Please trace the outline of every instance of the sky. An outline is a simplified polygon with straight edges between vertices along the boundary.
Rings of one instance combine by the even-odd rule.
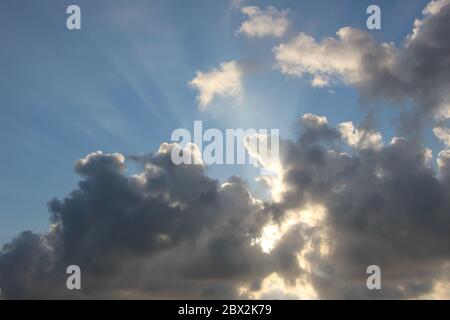
[[[81,9],[81,30],[66,29],[66,9],[74,1],[3,1],[0,5],[0,143],[2,151],[0,170],[0,246],[0,284],[7,299],[53,297],[76,298],[114,297],[127,298],[267,297],[272,298],[417,298],[446,296],[450,242],[448,235],[450,176],[450,132],[447,121],[450,117],[450,52],[448,43],[450,7],[448,0],[377,0],[255,1],[246,0],[144,1],[75,1]],[[179,127],[192,131],[194,121],[202,120],[204,128],[280,129],[281,157],[275,178],[259,177],[259,169],[248,165],[173,166],[168,159],[172,132]],[[63,291],[58,283],[64,276],[65,264],[79,264],[86,273],[86,290],[76,293]],[[380,265],[386,277],[384,290],[375,292],[365,289],[366,266]],[[381,30],[368,30],[366,8],[373,3],[381,8]],[[167,280],[143,276],[149,270]],[[135,278],[131,279],[124,270],[134,270]],[[22,273],[27,271],[34,274],[25,280]]]

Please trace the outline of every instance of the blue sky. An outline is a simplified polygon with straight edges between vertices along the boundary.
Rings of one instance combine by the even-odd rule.
[[[205,127],[226,128],[280,128],[283,136],[290,136],[292,124],[303,114],[309,112],[326,116],[334,124],[344,121],[361,121],[365,114],[358,101],[358,93],[352,88],[341,86],[334,87],[332,92],[326,88],[312,88],[305,79],[287,77],[271,67],[275,64],[271,49],[302,31],[318,39],[334,35],[339,28],[346,26],[365,29],[366,17],[365,10],[369,4],[378,4],[382,9],[382,30],[371,32],[379,41],[400,43],[410,31],[415,18],[419,16],[428,1],[422,0],[369,1],[329,0],[303,1],[241,1],[239,6],[252,5],[264,8],[270,5],[280,10],[289,9],[290,28],[282,38],[252,39],[235,33],[244,18],[237,5],[227,1],[76,1],[82,12],[82,31],[66,30],[66,9],[70,1],[28,1],[25,7],[22,1],[3,0],[0,5],[0,144],[2,152],[0,170],[0,244],[8,241],[20,231],[29,229],[40,232],[48,228],[47,202],[54,197],[61,198],[76,186],[78,179],[73,170],[73,162],[92,151],[120,152],[126,155],[152,152],[163,142],[169,142],[171,131],[180,127],[191,129],[195,120],[203,120]],[[235,105],[228,99],[215,99],[207,112],[199,111],[196,100],[197,92],[188,86],[198,70],[207,71],[229,60],[251,61],[260,67],[244,78],[245,95],[241,104]],[[221,180],[235,173],[251,179],[255,173],[252,168],[239,166],[227,167],[212,167],[209,174]],[[388,140],[395,132],[390,121],[395,118],[395,112],[387,111],[379,116],[379,129]],[[431,146],[438,146],[430,136]]]

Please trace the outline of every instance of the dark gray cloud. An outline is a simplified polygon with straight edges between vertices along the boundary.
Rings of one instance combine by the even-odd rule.
[[[249,283],[256,288],[263,277],[274,270],[294,272],[295,264],[277,262],[285,256],[270,256],[262,252],[259,246],[252,245],[252,238],[257,237],[268,218],[263,203],[252,198],[242,180],[234,177],[222,186],[216,181],[205,176],[203,167],[199,165],[174,165],[170,158],[170,146],[166,145],[164,151],[140,159],[145,166],[139,175],[129,176],[125,174],[125,158],[119,154],[93,153],[75,163],[75,171],[84,177],[76,190],[63,200],[53,199],[49,204],[51,215],[52,228],[47,234],[39,235],[29,232],[22,233],[11,243],[4,246],[0,256],[0,279],[4,298],[162,298],[205,298],[236,297],[239,285]],[[81,266],[83,290],[78,293],[67,290],[65,286],[65,268],[72,263]]]
[[[324,122],[320,127],[306,128],[297,142],[287,141],[283,142],[286,191],[281,202],[283,209],[278,211],[282,213],[291,208],[298,208],[309,202],[323,205],[327,210],[327,215],[311,238],[315,241],[322,234],[326,234],[328,239],[324,241],[330,248],[329,255],[320,255],[318,249],[311,253],[308,258],[314,266],[313,283],[322,298],[413,298],[430,291],[440,278],[449,275],[445,266],[450,260],[450,236],[448,230],[450,223],[450,186],[448,178],[448,153],[440,153],[440,172],[436,173],[429,158],[429,151],[417,143],[397,137],[390,143],[380,149],[353,149],[350,154],[343,152],[344,147],[335,136],[327,134],[334,129]],[[366,288],[366,267],[373,264],[380,265],[383,275],[383,291],[371,291]],[[305,144],[304,136],[309,137]]]
[[[75,190],[63,200],[53,199],[49,204],[52,226],[48,233],[40,235],[27,231],[2,248],[0,258],[0,279],[4,298],[226,298],[239,297],[239,288],[247,287],[243,297],[261,289],[261,281],[274,272],[284,279],[286,285],[294,285],[299,277],[309,282],[320,298],[414,298],[430,292],[436,293],[436,284],[449,277],[450,247],[449,227],[450,223],[450,156],[446,150],[437,156],[439,173],[432,168],[429,152],[422,145],[397,137],[384,146],[369,148],[350,148],[338,128],[328,124],[326,118],[309,114],[301,117],[298,141],[283,140],[281,145],[284,188],[280,201],[262,201],[252,198],[243,180],[235,176],[223,185],[205,175],[205,168],[200,165],[174,165],[170,159],[170,146],[166,145],[153,155],[136,158],[144,166],[142,172],[131,176],[126,174],[125,158],[119,154],[93,153],[75,163],[75,170],[84,177]],[[304,208],[310,203],[325,207],[326,215],[314,226],[299,220],[288,228],[270,253],[264,253],[254,240],[260,238],[264,227],[271,221],[283,222],[290,212]],[[80,293],[67,290],[65,268],[72,263],[82,268],[83,289]],[[382,268],[382,291],[369,291],[366,287],[366,267],[374,263]],[[277,296],[293,298],[295,294],[278,292]],[[261,297],[269,297],[271,292],[262,292]],[[298,264],[301,251],[304,264]],[[321,251],[325,245],[327,253]]]

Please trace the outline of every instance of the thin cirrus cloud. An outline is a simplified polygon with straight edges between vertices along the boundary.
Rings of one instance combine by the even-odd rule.
[[[287,18],[288,12],[287,10],[280,11],[275,8],[270,6],[263,10],[255,6],[248,6],[241,9],[241,12],[248,17],[247,18],[236,32],[236,34],[242,34],[248,37],[260,38],[265,37],[280,37],[284,35],[290,24],[288,17]]]
[[[199,108],[200,110],[204,111],[208,109],[213,101],[217,97],[227,97],[235,99],[238,103],[241,101],[243,94],[242,80],[243,74],[243,70],[235,60],[232,61],[224,62],[218,67],[208,71],[197,71],[196,76],[189,83],[190,86],[198,91],[197,99]]]

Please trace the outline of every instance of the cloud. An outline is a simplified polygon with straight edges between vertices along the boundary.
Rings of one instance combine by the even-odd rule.
[[[437,161],[438,167],[439,168],[441,173],[443,176],[448,178],[450,173],[450,150],[442,150],[438,155]]]
[[[439,173],[426,164],[430,159],[429,150],[415,142],[395,137],[388,145],[381,144],[378,134],[347,122],[333,127],[325,117],[306,113],[297,124],[298,139],[281,141],[279,171],[281,182],[277,197],[264,201],[252,197],[243,179],[232,177],[223,184],[206,176],[204,164],[174,165],[169,157],[175,144],[163,144],[155,154],[126,158],[120,154],[92,153],[75,162],[75,170],[82,178],[77,187],[66,198],[50,200],[51,229],[42,235],[25,230],[0,251],[0,282],[4,299],[40,298],[259,298],[414,298],[446,294],[441,284],[450,276],[450,239],[447,228],[450,223],[450,158],[448,149],[441,151],[437,158]],[[66,267],[73,263],[82,268],[82,291],[65,290]],[[382,291],[369,291],[366,287],[366,267],[373,264],[380,265],[382,272]],[[126,175],[126,161],[134,161],[142,165],[141,171],[132,175]]]
[[[352,121],[348,122],[345,122],[338,125],[338,129],[343,139],[351,146],[355,148],[370,149],[380,149],[383,145],[382,139],[382,135],[378,132],[374,132],[373,130],[366,130],[362,128],[355,128]]]
[[[76,161],[74,166],[77,173],[81,175],[86,176],[100,174],[104,172],[113,172],[120,171],[124,170],[125,166],[125,157],[118,153],[104,155],[101,151],[88,154],[85,158]]]
[[[120,154],[92,153],[75,162],[75,169],[83,178],[76,189],[62,200],[54,199],[49,202],[52,226],[48,233],[38,234],[28,231],[22,233],[13,241],[2,248],[0,255],[0,281],[3,297],[7,299],[44,298],[227,298],[239,296],[238,286],[246,284],[255,288],[271,272],[291,273],[297,266],[291,262],[282,262],[283,256],[264,254],[259,246],[252,244],[252,239],[257,238],[269,218],[263,202],[252,197],[243,181],[238,178],[231,178],[223,185],[204,175],[204,165],[173,165],[170,156],[173,145],[164,143],[157,153],[143,157],[132,157],[144,166],[142,171],[130,176],[125,174],[125,158]],[[79,265],[82,271],[82,292],[65,290],[66,267],[72,264]]]
[[[210,105],[216,96],[225,97],[230,97],[238,100],[242,99],[243,93],[242,83],[243,71],[242,69],[236,61],[222,62],[219,67],[206,72],[198,71],[195,78],[190,81],[189,85],[199,91],[197,98],[200,110],[206,110]]]
[[[391,58],[392,52],[391,46],[377,46],[371,37],[366,32],[348,27],[340,29],[337,33],[339,39],[328,38],[318,43],[311,37],[303,33],[301,33],[287,43],[281,44],[273,49],[274,55],[277,62],[277,66],[283,74],[294,76],[302,76],[306,74],[312,74],[311,85],[317,87],[321,87],[333,85],[340,81],[350,84],[354,84],[364,80],[365,75],[362,64],[364,56],[375,51],[377,55],[383,58],[383,64],[387,65]]]
[[[301,120],[305,126],[312,127],[318,127],[316,128],[327,126],[328,124],[328,119],[324,116],[318,116],[314,114],[310,113],[306,113],[308,114],[304,114],[301,118]]]
[[[433,130],[433,132],[438,139],[443,142],[446,146],[450,146],[450,130],[449,128],[441,127],[435,127]]]
[[[304,240],[312,250],[305,256],[306,263],[312,265],[310,274],[314,288],[320,298],[416,298],[425,293],[433,292],[435,285],[441,278],[449,275],[449,270],[445,267],[450,261],[450,238],[445,228],[450,222],[450,202],[447,195],[450,191],[447,151],[441,152],[438,158],[440,176],[428,166],[429,151],[418,143],[397,137],[389,144],[366,149],[352,143],[351,153],[343,152],[342,145],[348,138],[343,135],[344,130],[337,130],[325,121],[321,121],[321,126],[312,126],[303,124],[297,141],[284,140],[282,156],[285,188],[280,201],[271,208],[282,215],[311,203],[324,206],[326,214]],[[382,272],[382,291],[367,291],[365,268],[373,264],[380,265]],[[336,131],[341,134],[330,134]]]
[[[272,163],[260,159],[259,164],[276,170],[276,176],[266,181],[272,198],[264,201],[253,196],[242,178],[232,177],[223,183],[208,177],[204,164],[174,165],[170,156],[176,144],[163,143],[156,153],[125,158],[121,153],[105,154],[98,150],[75,162],[74,168],[81,178],[77,186],[67,197],[49,201],[51,224],[48,232],[39,234],[26,230],[0,250],[0,284],[3,299],[41,298],[211,298],[395,298],[447,297],[450,267],[450,150],[441,150],[436,158],[437,168],[429,165],[431,151],[413,139],[394,137],[390,143],[384,143],[381,134],[370,128],[349,122],[332,125],[326,117],[308,113],[296,121],[297,138],[280,140],[280,162]],[[304,33],[275,48],[274,54],[281,72],[291,76],[310,75],[313,86],[329,86],[341,83],[357,87],[364,96],[396,100],[412,100],[416,107],[404,123],[414,130],[414,124],[434,117],[439,123],[448,111],[449,55],[448,37],[450,8],[448,0],[432,1],[424,11],[424,18],[417,21],[402,47],[377,42],[366,32],[346,27],[339,31],[336,38],[329,38],[318,42]],[[242,95],[241,68],[232,60],[208,72],[199,72],[189,84],[199,91],[199,106],[205,111],[217,96],[239,99]],[[66,266],[77,263],[82,269],[82,291],[65,290]],[[373,264],[380,265],[382,273],[382,291],[369,291],[366,286],[366,267]],[[434,129],[434,134],[447,145],[448,129],[440,123]],[[129,176],[126,171],[127,160],[142,165],[138,173]]]
[[[288,12],[287,10],[279,11],[275,8],[270,6],[263,10],[255,6],[248,6],[241,9],[242,13],[247,16],[247,20],[244,21],[237,32],[237,34],[243,34],[249,37],[254,37],[258,38],[267,37],[280,37],[284,35],[288,28],[290,23],[287,17]]]
[[[450,45],[447,38],[450,31],[450,0],[437,0],[429,3],[423,12],[423,18],[415,22],[411,34],[407,36],[402,46],[398,47],[392,43],[379,43],[368,32],[348,27],[344,27],[337,32],[337,38],[328,38],[318,41],[305,34],[301,33],[286,43],[281,44],[273,49],[277,68],[284,74],[291,76],[311,76],[310,85],[317,87],[333,86],[341,83],[357,87],[362,95],[369,98],[382,98],[393,102],[412,101],[415,109],[402,115],[402,124],[405,131],[417,131],[427,121],[435,119],[440,121],[450,116],[450,97],[448,88],[450,84]]]

